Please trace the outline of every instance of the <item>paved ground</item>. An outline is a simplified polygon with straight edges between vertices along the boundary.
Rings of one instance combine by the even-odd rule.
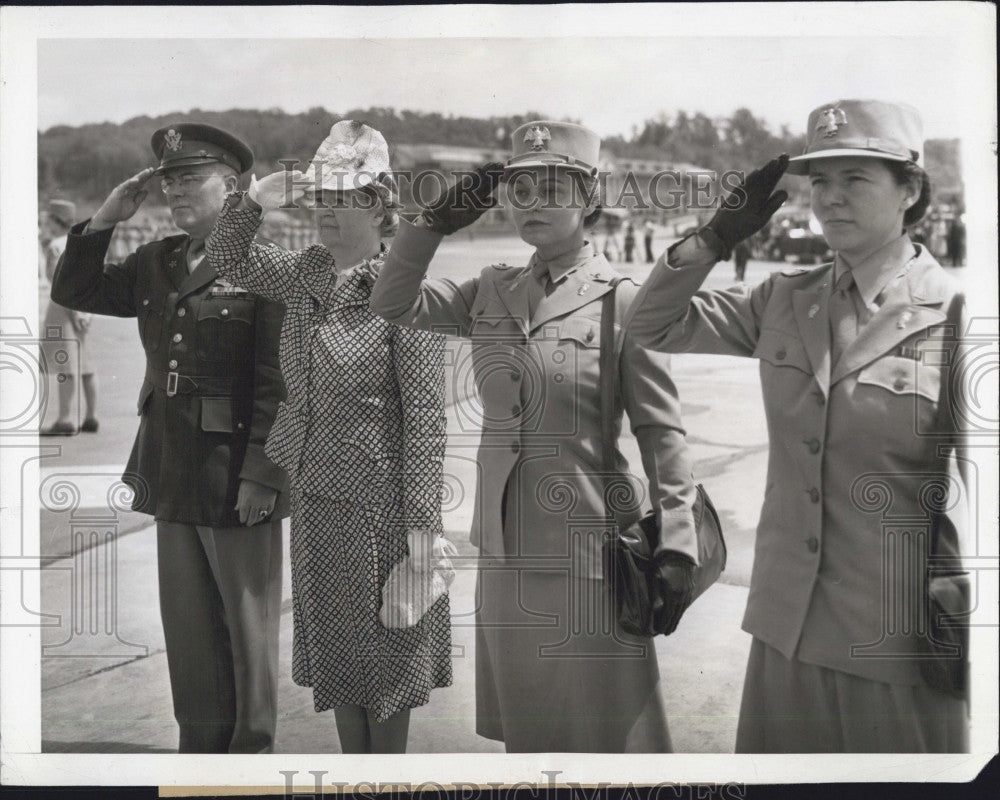
[[[42,612],[58,615],[57,624],[43,629],[42,690],[42,750],[49,752],[169,752],[177,745],[157,602],[154,531],[145,515],[108,511],[108,499],[129,451],[136,427],[135,400],[141,380],[142,358],[134,321],[95,317],[91,334],[92,352],[100,380],[100,433],[44,442],[54,453],[41,461],[42,499],[41,554],[47,566],[42,575]],[[676,635],[656,640],[676,750],[683,752],[731,752],[749,637],[739,630],[752,556],[753,535],[763,491],[767,439],[755,362],[721,357],[676,356],[674,370],[696,463],[696,478],[707,486],[722,516],[729,549],[729,565],[721,581],[693,606]],[[503,748],[474,734],[473,630],[464,622],[472,610],[474,575],[467,536],[471,515],[471,491],[447,510],[446,526],[469,559],[453,586],[455,681],[452,687],[434,692],[431,703],[413,713],[409,752],[496,752]],[[282,622],[278,746],[281,752],[339,752],[333,715],[313,713],[310,692],[290,682],[291,618],[286,529],[286,568]],[[516,240],[460,241],[445,244],[433,272],[450,276],[471,275],[491,261],[523,262],[528,250]],[[457,406],[449,407],[450,437],[447,471],[454,481],[471,486],[468,456],[476,438],[460,424]],[[750,263],[748,281],[760,280],[779,265]],[[722,265],[710,279],[711,287],[729,284],[732,266]],[[69,483],[79,491],[74,509],[58,488]],[[648,265],[618,265],[641,281]],[[634,439],[623,447],[635,466],[639,464]],[[49,405],[55,404],[52,384]]]

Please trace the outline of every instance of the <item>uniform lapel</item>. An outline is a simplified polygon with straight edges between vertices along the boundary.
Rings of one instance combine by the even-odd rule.
[[[176,290],[180,290],[182,285],[189,275],[187,268],[185,255],[190,239],[185,235],[177,237],[177,238],[171,250],[169,250],[166,256],[166,264],[168,277]]]
[[[832,384],[890,351],[899,343],[929,326],[942,323],[947,316],[941,308],[945,299],[942,282],[933,282],[927,279],[930,270],[939,269],[936,261],[923,250],[908,273],[890,288],[885,302],[842,355],[834,369],[831,378]]]
[[[600,261],[604,261],[603,257],[595,257],[585,263],[564,278],[550,295],[542,299],[530,324],[531,333],[547,322],[562,317],[595,300],[610,291],[610,275],[600,269]]]
[[[515,319],[522,333],[527,337],[529,330],[529,303],[527,282],[533,279],[531,269],[534,259],[532,259],[526,267],[506,281],[493,283],[494,289],[512,318]]]
[[[793,310],[799,333],[817,381],[825,397],[829,391],[831,362],[829,320],[829,296],[828,285],[832,277],[832,266],[826,270],[825,279],[814,287],[794,290],[792,294]]]
[[[178,302],[184,297],[199,290],[217,278],[217,272],[206,256],[201,261],[194,271],[190,273],[183,279],[178,287]],[[182,253],[180,260],[186,270],[186,254]]]

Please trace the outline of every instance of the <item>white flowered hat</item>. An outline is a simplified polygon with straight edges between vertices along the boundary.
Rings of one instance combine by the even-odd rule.
[[[305,179],[310,181],[315,187],[335,191],[358,189],[374,184],[392,183],[391,172],[387,142],[380,132],[362,122],[351,120],[343,120],[333,125],[329,134],[319,147],[305,175]]]

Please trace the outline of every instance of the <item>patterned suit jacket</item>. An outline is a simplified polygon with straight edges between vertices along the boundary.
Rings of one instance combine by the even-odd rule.
[[[261,219],[257,213],[236,207],[243,195],[237,192],[229,197],[206,247],[207,258],[218,273],[263,296],[283,302],[287,308],[280,344],[280,359],[289,398],[282,403],[266,446],[267,455],[288,471],[293,491],[363,503],[389,513],[407,528],[423,528],[441,533],[441,491],[446,432],[444,408],[444,337],[401,328],[376,317],[368,308],[371,287],[381,263],[377,260],[359,265],[337,289],[332,254],[320,244],[296,252],[252,243]]]

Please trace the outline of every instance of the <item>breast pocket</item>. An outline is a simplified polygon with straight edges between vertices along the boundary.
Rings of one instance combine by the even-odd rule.
[[[255,305],[254,300],[248,297],[207,297],[199,304],[197,320],[197,354],[200,361],[211,363],[247,364],[252,363],[254,354],[254,333],[253,329]]]
[[[766,328],[761,331],[753,356],[762,362],[762,372],[769,366],[780,370],[788,368],[812,375],[813,370],[804,346],[797,334],[777,329]]]
[[[915,359],[898,356],[885,356],[873,362],[859,372],[857,380],[858,384],[877,387],[898,396],[907,396],[918,395],[935,404],[939,398],[941,374],[940,367],[933,365],[925,365]]]

